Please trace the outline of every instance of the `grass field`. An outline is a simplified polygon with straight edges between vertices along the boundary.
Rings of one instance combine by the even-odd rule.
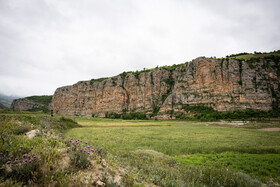
[[[250,129],[250,125],[246,125],[247,129],[233,126],[217,126],[212,124],[199,122],[175,121],[127,121],[106,119],[84,118],[76,117],[75,120],[84,127],[71,129],[66,134],[70,137],[74,137],[82,139],[87,139],[92,144],[104,147],[110,153],[132,164],[137,165],[134,158],[131,154],[138,150],[151,150],[162,153],[170,158],[174,159],[179,165],[209,168],[222,168],[229,169],[236,172],[242,172],[264,182],[271,181],[280,182],[280,132],[267,132],[256,129]],[[137,158],[139,162],[145,162],[141,158]]]
[[[56,115],[55,117],[38,112],[19,112],[0,110],[0,186],[19,186],[23,185],[64,186],[71,184],[75,186],[86,186],[90,184],[96,186],[99,180],[106,186],[235,186],[277,186],[280,182],[280,132],[275,129],[280,127],[279,121],[256,123],[250,123],[240,126],[235,123],[221,122],[195,122],[170,120],[166,121],[156,120],[119,120],[95,118],[72,116],[65,117]],[[34,138],[30,139],[24,133],[36,128],[38,132]],[[274,131],[264,131],[260,128],[269,128]]]

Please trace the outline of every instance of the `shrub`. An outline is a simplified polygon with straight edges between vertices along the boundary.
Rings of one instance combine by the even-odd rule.
[[[87,153],[86,153],[83,151],[74,151],[70,152],[69,156],[71,160],[71,164],[75,166],[77,168],[86,168],[88,165],[89,164],[88,157]]]
[[[66,143],[68,147],[68,151],[71,162],[71,164],[75,166],[77,168],[86,168],[89,164],[89,157],[92,157],[101,156],[102,159],[103,153],[103,148],[97,148],[99,147],[94,148],[94,146],[90,145],[88,145],[88,142],[86,142],[82,143],[82,140],[73,140],[71,137]]]
[[[14,134],[18,135],[23,134],[24,134],[29,131],[30,131],[30,127],[22,125],[21,126],[17,126],[14,130]]]
[[[33,151],[33,147],[32,147],[28,150],[23,150],[23,146],[22,148],[21,146],[17,152],[10,152],[10,150],[6,150],[0,151],[1,158],[0,163],[0,169],[1,167],[0,174],[6,178],[12,178],[18,181],[22,181],[22,182],[26,183],[30,180],[36,178],[38,179],[41,175],[39,168],[40,166],[40,162],[41,160],[38,154],[31,152]]]

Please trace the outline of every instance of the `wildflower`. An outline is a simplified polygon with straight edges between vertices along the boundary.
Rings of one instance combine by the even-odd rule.
[[[16,160],[18,160],[17,156],[15,159]]]
[[[26,154],[22,155],[23,158],[27,157],[26,156]]]
[[[79,150],[82,152],[82,149]]]
[[[42,151],[40,151],[40,154],[42,154]]]
[[[33,158],[36,158],[36,155],[34,155]]]
[[[88,146],[87,144],[87,148],[90,148],[89,144]]]
[[[13,158],[15,156],[11,155],[10,158]]]
[[[13,163],[17,163],[16,159]]]
[[[37,154],[33,153],[32,156],[33,154],[33,156]]]
[[[23,161],[27,162],[29,160],[26,159]]]
[[[123,165],[126,165],[126,163],[123,163]]]
[[[28,155],[28,158],[32,157],[30,156],[32,155]]]
[[[85,142],[86,145],[88,142]]]
[[[90,150],[93,152],[96,150],[92,149]]]
[[[11,162],[12,161],[7,161],[6,164],[10,164]]]
[[[29,149],[29,153],[31,150],[33,149]]]
[[[29,163],[33,162],[31,161],[33,160],[29,160]]]
[[[3,155],[2,151],[1,153],[0,151],[0,155]]]
[[[7,150],[6,148],[6,152],[9,152],[8,148]]]
[[[90,152],[87,152],[87,154],[90,154]]]
[[[23,150],[20,149],[17,151],[21,152]]]

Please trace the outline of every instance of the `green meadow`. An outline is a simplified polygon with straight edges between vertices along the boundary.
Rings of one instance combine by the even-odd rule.
[[[280,132],[276,131],[272,132],[268,132],[253,128],[257,124],[247,125],[245,129],[241,126],[226,125],[220,126],[214,123],[181,121],[158,121],[146,120],[140,121],[132,120],[130,121],[120,120],[75,117],[74,119],[83,127],[68,130],[66,136],[83,139],[87,139],[92,144],[97,145],[102,147],[121,162],[129,162],[132,166],[137,166],[139,170],[143,172],[144,168],[141,168],[146,161],[139,158],[135,159],[135,152],[144,151],[151,153],[156,153],[166,156],[171,159],[180,167],[193,167],[213,170],[213,174],[215,169],[243,173],[264,183],[270,182],[275,183],[280,182]],[[140,175],[144,178],[151,174],[142,174]],[[155,176],[162,178],[162,176],[156,172]],[[261,124],[260,127],[266,127]],[[158,161],[154,159],[153,163]]]
[[[168,120],[130,120],[112,119],[72,116],[52,116],[39,112],[19,112],[0,110],[0,186],[70,186],[96,186],[100,183],[104,186],[247,186],[277,186],[280,182],[280,134],[279,129],[280,125],[278,121],[250,123],[243,125],[225,122],[207,122]],[[35,129],[39,132],[30,140],[25,133]],[[273,131],[264,131],[263,128],[269,128]]]

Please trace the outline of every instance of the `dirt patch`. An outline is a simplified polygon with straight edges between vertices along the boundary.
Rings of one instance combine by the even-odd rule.
[[[237,121],[229,122],[225,121],[221,121],[219,122],[206,122],[206,126],[210,125],[225,126],[242,126],[248,123],[247,121]]]
[[[265,129],[260,129],[258,130],[266,131],[275,132],[279,132],[280,130],[280,128],[263,128]]]

